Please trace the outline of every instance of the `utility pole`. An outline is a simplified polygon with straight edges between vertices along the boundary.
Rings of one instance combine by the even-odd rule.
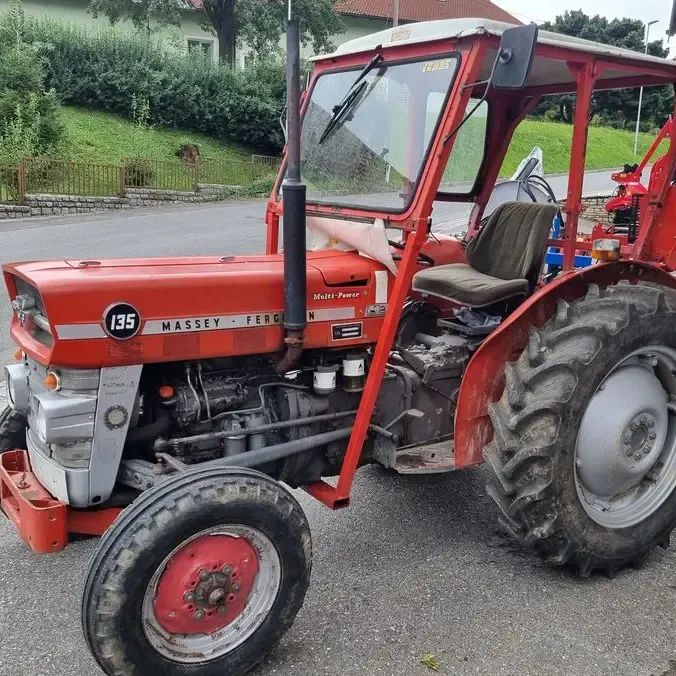
[[[397,27],[399,23],[399,6],[400,0],[393,0],[393,27]]]
[[[634,155],[636,156],[638,152],[639,134],[640,120],[642,103],[643,93],[643,87],[640,88],[636,124],[634,146]],[[648,50],[648,42],[650,26],[659,22],[656,20],[652,20],[646,24],[645,35],[645,53],[647,56]]]

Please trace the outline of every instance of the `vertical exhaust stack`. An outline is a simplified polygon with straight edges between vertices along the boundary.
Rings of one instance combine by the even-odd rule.
[[[287,32],[287,91],[288,115],[287,126],[287,171],[283,186],[283,237],[285,309],[284,314],[285,342],[287,349],[286,354],[277,366],[277,372],[283,373],[289,370],[299,358],[302,351],[303,333],[306,326],[306,188],[301,179],[301,144],[300,95],[300,31],[298,19],[292,17],[291,0],[287,0],[289,8]]]

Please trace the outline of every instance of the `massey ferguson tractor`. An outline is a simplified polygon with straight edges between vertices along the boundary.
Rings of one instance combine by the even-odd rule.
[[[83,584],[82,619],[87,645],[106,675],[232,676],[246,673],[269,653],[295,620],[309,584],[313,550],[308,523],[290,488],[300,487],[332,509],[348,507],[355,470],[371,462],[405,475],[448,472],[487,463],[494,477],[489,489],[502,523],[522,545],[555,565],[572,567],[584,576],[640,563],[655,546],[667,547],[676,519],[676,281],[670,273],[676,268],[676,134],[670,126],[665,161],[640,206],[639,235],[632,244],[611,238],[577,242],[591,93],[595,90],[674,84],[676,63],[609,46],[485,20],[466,19],[412,24],[357,39],[316,60],[314,72],[300,100],[298,22],[289,23],[289,108],[285,159],[267,207],[266,255],[124,260],[66,260],[7,264],[2,269],[14,312],[10,334],[18,346],[16,363],[6,368],[9,402],[0,426],[2,509],[35,552],[54,552],[66,546],[69,533],[103,534]],[[507,201],[486,210],[514,130],[544,94],[576,94],[568,194],[565,201]],[[466,236],[457,239],[435,233],[435,206],[473,205]],[[561,273],[543,282],[544,254],[553,245],[564,253]],[[595,264],[575,271],[573,254],[580,247],[590,252]]]

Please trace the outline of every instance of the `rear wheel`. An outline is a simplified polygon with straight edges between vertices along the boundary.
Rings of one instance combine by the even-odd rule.
[[[91,563],[83,597],[83,627],[88,646],[105,673],[116,676],[159,673],[171,676],[237,676],[250,670],[272,650],[291,625],[302,604],[309,581],[311,565],[311,540],[306,518],[293,496],[272,479],[252,470],[221,468],[189,471],[146,492],[122,514],[105,535]]]
[[[556,315],[539,330],[531,330],[528,346],[517,361],[505,365],[506,384],[502,397],[489,408],[495,436],[483,453],[496,478],[488,489],[501,511],[501,521],[519,542],[556,564],[571,564],[584,576],[596,568],[612,573],[624,565],[640,563],[654,546],[667,547],[676,519],[676,291],[655,285],[621,283],[602,290],[592,284],[585,298],[572,302],[559,301]]]
[[[25,416],[18,413],[9,407],[5,407],[0,413],[0,453],[10,450],[19,449],[24,449],[26,441],[26,429],[27,425]]]

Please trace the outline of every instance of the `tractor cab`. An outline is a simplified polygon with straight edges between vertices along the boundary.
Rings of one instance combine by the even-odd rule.
[[[593,91],[650,84],[673,83],[676,66],[664,60],[623,49],[540,31],[534,26],[515,27],[482,19],[462,19],[407,25],[347,42],[333,53],[315,58],[315,70],[303,98],[300,170],[307,188],[307,224],[311,237],[310,248],[353,249],[378,259],[395,275],[400,265],[392,240],[402,244],[415,232],[422,232],[420,247],[437,264],[457,263],[470,267],[444,270],[421,270],[413,287],[422,292],[441,291],[444,298],[486,305],[510,296],[525,298],[534,287],[532,264],[540,270],[540,253],[529,249],[557,246],[563,270],[573,269],[575,251],[591,252],[592,241],[577,246],[588,117],[582,116]],[[494,221],[487,219],[503,200],[494,192],[514,130],[544,95],[576,93],[577,101],[568,192],[561,210],[563,229],[551,220],[547,238],[543,233],[552,210],[502,209]],[[285,165],[268,204],[268,254],[278,251],[279,224],[283,211]],[[556,204],[551,189],[524,190],[518,199]],[[522,261],[506,264],[509,249],[530,250]],[[470,247],[482,224],[490,224],[489,233]],[[630,243],[623,242],[622,255],[630,255]],[[448,238],[448,231],[465,233],[458,238]],[[526,233],[534,225],[538,232]]]

